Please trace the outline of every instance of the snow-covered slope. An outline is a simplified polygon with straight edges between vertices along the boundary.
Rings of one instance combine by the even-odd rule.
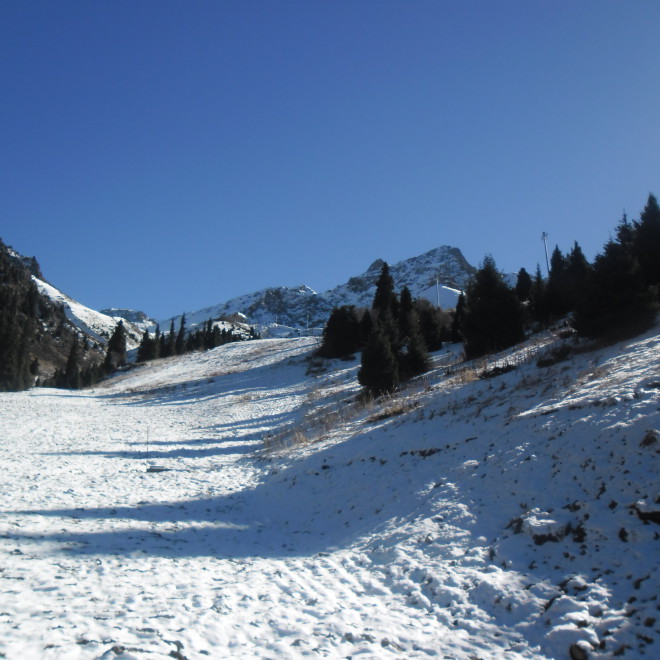
[[[134,324],[118,316],[111,316],[91,309],[74,300],[43,280],[33,276],[34,281],[40,293],[55,302],[63,306],[66,318],[82,332],[92,339],[104,345],[112,334],[118,322],[122,320],[127,333],[127,346],[129,350],[137,347],[141,341],[143,330]]]
[[[192,327],[211,319],[218,319],[238,313],[244,314],[249,323],[265,328],[274,324],[294,330],[305,330],[323,328],[333,308],[343,305],[354,305],[358,307],[369,307],[372,303],[378,277],[383,264],[382,260],[376,260],[363,275],[350,278],[348,282],[323,293],[318,293],[304,285],[295,288],[285,287],[270,288],[236,298],[186,315],[187,326]],[[444,308],[454,308],[460,293],[475,270],[466,260],[457,248],[442,246],[419,256],[405,260],[391,266],[390,271],[398,291],[407,285],[414,297],[423,297]],[[161,322],[161,328],[169,327],[171,318]],[[175,326],[179,321],[179,317],[175,317]]]
[[[434,355],[435,369],[403,393],[379,403],[357,401],[356,362],[324,362],[312,357],[315,338],[244,342],[142,366],[85,393],[41,389],[1,395],[0,554],[0,654],[8,658],[299,658],[304,657],[431,658],[519,658],[654,657],[660,639],[659,578],[660,337],[657,328],[640,338],[591,353],[570,344],[568,359],[540,368],[564,355],[557,337],[548,333],[487,362],[458,365],[453,349]]]

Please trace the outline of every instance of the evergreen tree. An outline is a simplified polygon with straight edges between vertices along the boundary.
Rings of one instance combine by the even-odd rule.
[[[150,336],[148,330],[145,330],[140,344],[138,348],[137,357],[137,362],[146,362],[155,359],[156,355],[156,340]]]
[[[175,342],[174,350],[177,355],[182,355],[185,351],[186,342],[185,337],[185,314],[182,314],[180,321],[180,325],[178,333]]]
[[[365,310],[361,318],[359,323],[360,341],[360,346],[365,346],[369,339],[373,330],[374,325],[371,310]]]
[[[466,306],[461,328],[466,355],[470,358],[505,349],[524,339],[522,306],[513,290],[505,282],[502,275],[497,269],[493,257],[486,257],[483,264],[468,287],[466,298]]]
[[[546,324],[549,318],[549,314],[546,302],[546,282],[541,272],[540,266],[537,264],[530,294],[530,310],[531,316],[537,323]]]
[[[518,273],[517,280],[515,288],[515,292],[518,298],[521,302],[525,302],[529,300],[531,296],[533,284],[533,280],[525,268],[521,268]]]
[[[444,324],[448,320],[448,315],[444,313],[441,309],[434,306],[428,301],[424,299],[419,299],[415,301],[415,309],[419,318],[419,328],[426,346],[429,351],[437,351],[441,349],[444,341],[447,340],[451,341],[448,330]]]
[[[550,266],[550,271],[546,288],[546,299],[545,303],[546,309],[550,317],[554,319],[559,319],[569,311],[570,305],[567,294],[566,272],[567,264],[567,260],[562,253],[557,245],[551,255]]]
[[[109,340],[104,364],[104,371],[109,374],[126,364],[127,357],[126,344],[126,332],[122,321],[119,321],[112,335]]]
[[[451,342],[456,343],[463,341],[463,336],[462,329],[464,320],[466,304],[465,294],[461,292],[458,298],[451,325]]]
[[[161,344],[162,346],[161,340],[162,338],[159,324],[157,324],[156,328],[153,342],[154,358],[155,359],[159,358],[161,353]]]
[[[358,372],[358,382],[373,394],[377,396],[386,393],[393,392],[399,384],[398,362],[388,337],[381,327],[377,325],[370,337],[368,342],[363,351],[362,356],[361,366]]]
[[[398,322],[398,334],[402,339],[409,336],[412,331],[412,325],[418,323],[418,316],[414,313],[414,309],[412,296],[408,287],[405,285],[400,294]]]
[[[349,355],[357,351],[360,346],[360,326],[354,306],[342,306],[333,310],[324,328],[322,344],[318,352],[322,357],[335,358]]]
[[[627,214],[624,212],[622,219],[616,229],[616,241],[628,249],[632,253],[634,250],[633,244],[635,239],[635,227],[628,221]]]
[[[174,319],[171,320],[169,333],[166,335],[164,341],[162,345],[161,356],[164,357],[168,357],[172,356],[176,354],[176,336],[174,323]]]
[[[564,276],[564,280],[565,292],[564,297],[568,311],[573,311],[584,291],[590,270],[590,265],[583,253],[578,243],[574,241],[574,245],[567,258]]]
[[[213,327],[212,320],[209,318],[205,325],[204,336],[204,349],[209,350],[215,347],[213,339]]]
[[[585,295],[579,301],[575,315],[575,328],[581,336],[593,338],[599,337],[612,340],[633,336],[649,328],[653,323],[657,309],[654,292],[646,284],[645,278],[637,261],[626,246],[616,241],[611,240],[605,246],[603,252],[596,257],[587,283]]]
[[[82,383],[79,362],[80,358],[79,351],[79,343],[78,336],[74,334],[74,337],[64,372],[63,384],[62,386],[69,389],[81,389]]]
[[[660,290],[660,208],[654,195],[650,194],[646,205],[640,216],[640,220],[635,225],[633,245],[633,255],[637,258],[644,281],[647,286],[653,286]]]
[[[382,269],[376,284],[376,291],[372,305],[372,309],[376,312],[378,316],[389,312],[389,316],[393,321],[398,318],[399,306],[398,298],[394,290],[394,282],[387,263],[383,263]]]
[[[409,334],[406,336],[398,357],[399,365],[399,372],[402,380],[406,380],[429,370],[431,362],[427,347],[420,331],[418,323],[411,323],[409,327]],[[411,314],[417,316],[416,312],[412,311]]]

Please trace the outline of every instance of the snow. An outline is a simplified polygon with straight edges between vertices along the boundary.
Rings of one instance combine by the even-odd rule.
[[[119,321],[122,321],[127,331],[127,349],[133,349],[138,346],[142,337],[142,333],[138,327],[118,316],[113,317],[91,309],[74,300],[51,285],[32,275],[34,282],[41,294],[62,305],[67,319],[74,325],[91,338],[104,345],[113,332]]]
[[[364,657],[369,658],[567,658],[583,650],[590,657],[654,657],[660,640],[658,526],[648,518],[658,511],[660,432],[660,338],[657,329],[637,339],[593,352],[574,351],[566,361],[540,369],[535,360],[563,340],[548,334],[488,362],[451,366],[458,352],[452,348],[434,355],[435,369],[403,392],[381,402],[357,401],[356,361],[323,361],[311,356],[319,340],[309,337],[239,342],[208,351],[149,363],[121,374],[93,390],[71,392],[46,389],[0,394],[3,472],[0,476],[0,658],[91,659]],[[518,367],[496,378],[480,379],[478,374],[500,360]]]

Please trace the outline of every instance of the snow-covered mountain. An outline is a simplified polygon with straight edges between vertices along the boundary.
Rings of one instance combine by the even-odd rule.
[[[128,321],[137,328],[139,328],[142,332],[156,323],[156,321],[148,316],[145,312],[131,309],[125,309],[112,308],[101,310],[101,313],[114,318],[120,318]]]
[[[357,361],[320,361],[312,356],[318,340],[310,337],[243,342],[144,364],[84,393],[43,389],[0,394],[2,470],[0,474],[0,658],[165,660],[169,658],[424,658],[542,660],[656,657],[660,637],[660,533],[660,327],[639,337],[596,350],[547,332],[486,361],[459,363],[455,346],[433,355],[433,370],[393,397],[369,403],[358,397]]]
[[[86,336],[104,347],[117,325],[122,320],[126,331],[127,349],[132,350],[138,346],[142,338],[143,330],[120,315],[112,316],[89,308],[74,300],[53,286],[34,276],[32,277],[40,293],[60,306],[64,310],[67,320]]]
[[[219,319],[238,313],[244,315],[249,323],[264,327],[278,326],[298,330],[320,329],[324,326],[333,308],[343,305],[354,305],[358,307],[369,307],[372,302],[383,261],[377,260],[361,275],[352,277],[345,283],[323,293],[318,293],[304,284],[296,288],[284,287],[269,288],[186,314],[187,327],[192,327],[211,319]],[[407,285],[414,297],[424,297],[444,308],[453,308],[460,292],[464,288],[475,270],[467,261],[458,248],[443,246],[418,256],[390,265],[390,271],[398,291]],[[161,328],[169,327],[171,318],[161,322]],[[180,317],[175,317],[175,325]]]

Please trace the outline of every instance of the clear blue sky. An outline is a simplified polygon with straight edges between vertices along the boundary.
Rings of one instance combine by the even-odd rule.
[[[296,0],[227,1],[115,0],[111,2],[7,0],[0,3],[0,238],[20,252],[38,257],[46,278],[67,294],[96,309],[112,306],[141,309],[160,319],[269,286],[306,284],[322,292],[365,270],[376,257],[393,263],[444,244],[458,246],[475,266],[489,253],[503,271],[532,270],[544,261],[541,232],[566,252],[576,239],[591,260],[624,212],[637,218],[650,191],[660,195],[660,6],[657,0],[508,1]]]

